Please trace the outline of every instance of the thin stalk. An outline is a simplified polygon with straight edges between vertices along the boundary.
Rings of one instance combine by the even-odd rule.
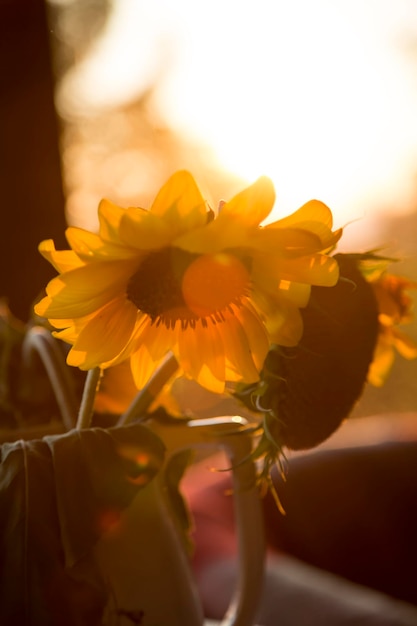
[[[74,429],[77,412],[77,402],[74,391],[71,378],[64,357],[55,340],[48,330],[42,327],[34,326],[27,332],[23,342],[23,358],[31,368],[35,353],[41,359],[49,380],[57,402],[61,415],[62,421],[66,430]]]
[[[77,425],[76,426],[77,430],[85,429],[90,427],[92,419],[94,404],[96,393],[99,387],[101,375],[101,369],[98,367],[88,371],[84,387],[83,394],[78,415]]]
[[[163,388],[163,387],[178,369],[178,363],[174,355],[169,354],[152,376],[148,382],[137,395],[124,414],[120,418],[118,422],[119,426],[125,425],[144,414]]]

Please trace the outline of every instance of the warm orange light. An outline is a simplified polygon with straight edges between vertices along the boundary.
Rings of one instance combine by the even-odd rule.
[[[192,262],[185,272],[182,283],[182,293],[188,308],[198,316],[209,316],[217,311],[221,311],[231,304],[238,302],[241,297],[245,295],[249,285],[249,274],[241,261],[230,254],[221,253],[213,255],[202,255]]]
[[[417,158],[417,91],[412,60],[405,46],[416,35],[417,11],[415,0],[378,3],[378,11],[371,2],[356,3],[301,0],[280,3],[272,0],[260,0],[256,4],[239,0],[216,0],[204,6],[191,0],[140,2],[121,0],[112,4],[112,13],[101,38],[96,43],[92,54],[65,79],[58,95],[59,109],[81,114],[124,103],[153,88],[149,103],[155,116],[198,143],[195,155],[196,165],[205,167],[206,154],[218,165],[249,183],[264,173],[274,180],[278,198],[271,221],[293,211],[310,198],[319,198],[331,206],[337,227],[358,220],[346,231],[345,242],[353,230],[359,242],[368,230],[368,248],[379,241],[377,216],[386,213],[405,213],[415,209],[415,165]],[[136,184],[135,174],[128,179],[127,192]],[[112,162],[108,174],[115,179],[117,170]],[[114,187],[123,188],[117,179]]]
[[[139,486],[145,485],[151,478],[155,470],[155,459],[147,452],[141,450],[139,446],[132,445],[132,446],[124,445],[119,448],[119,455],[127,461],[127,471],[126,480],[130,483]]]
[[[115,509],[107,509],[99,512],[97,523],[98,527],[98,531],[101,533],[109,532],[117,530],[120,524],[121,512]]]

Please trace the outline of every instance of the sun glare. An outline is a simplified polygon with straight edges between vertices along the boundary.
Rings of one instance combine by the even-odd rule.
[[[406,43],[417,38],[417,5],[414,0],[362,0],[342,0],[336,3],[327,0],[282,2],[262,0],[256,3],[243,0],[214,0],[209,3],[197,3],[190,0],[143,2],[119,0],[113,5],[113,17],[90,59],[66,85],[74,101],[101,106],[137,94],[151,82],[151,76],[158,79],[153,101],[155,112],[176,130],[208,147],[221,167],[250,183],[262,173],[271,177],[277,190],[278,200],[272,219],[297,208],[310,198],[319,198],[332,207],[338,226],[377,212],[407,212],[413,206],[417,157],[417,86],[414,80],[413,57],[406,54]]]
[[[404,204],[413,190],[414,164],[417,153],[417,126],[414,115],[417,93],[403,58],[395,47],[395,32],[386,33],[387,11],[378,12],[384,3],[354,3],[356,10],[340,10],[348,3],[306,2],[279,3],[262,1],[256,4],[237,2],[221,3],[222,13],[213,9],[213,4],[202,14],[199,5],[200,26],[183,33],[180,61],[164,82],[158,94],[158,105],[163,114],[176,126],[213,146],[219,160],[225,167],[251,181],[263,172],[272,177],[278,191],[279,206],[295,209],[308,198],[317,197],[326,200],[343,222],[362,215],[368,209],[391,209],[391,203]],[[187,4],[190,23],[197,24],[197,7]],[[368,15],[365,8],[370,4],[375,6],[376,15]]]

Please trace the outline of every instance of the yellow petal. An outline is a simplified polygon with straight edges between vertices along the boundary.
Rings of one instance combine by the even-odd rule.
[[[120,242],[119,229],[121,220],[126,210],[106,199],[102,199],[98,207],[99,229],[99,235],[104,241],[118,243]]]
[[[386,336],[380,334],[374,354],[373,359],[368,371],[367,378],[368,382],[374,386],[379,387],[383,385],[393,365],[395,356],[393,347],[391,342]]]
[[[279,295],[300,307],[305,307],[308,302],[310,294],[310,288],[307,284],[288,280],[283,277],[282,262],[270,259],[269,255],[254,258],[251,277],[254,291],[261,290],[276,296]]]
[[[72,325],[59,331],[52,331],[53,336],[69,344],[73,345],[75,342],[79,334],[79,330],[78,330]]]
[[[87,261],[93,258],[99,260],[114,259],[137,258],[138,254],[136,250],[125,245],[105,242],[100,236],[83,229],[74,227],[69,227],[66,231],[66,236],[69,244],[79,257]]]
[[[217,218],[220,223],[240,222],[249,227],[257,226],[268,216],[272,209],[275,201],[275,191],[271,180],[264,176],[259,178],[256,182],[236,195],[228,202],[224,204]]]
[[[227,358],[226,360],[226,380],[230,383],[235,383],[242,382],[242,376],[240,372],[236,370],[235,364],[231,363]],[[252,381],[255,382],[257,381]]]
[[[239,375],[242,381],[249,383],[259,381],[259,372],[254,362],[250,344],[244,328],[237,318],[232,315],[227,318],[227,322],[219,324],[218,328],[222,339],[225,350],[225,355],[235,370]]]
[[[326,232],[333,227],[333,217],[330,208],[322,202],[317,200],[311,200],[305,204],[293,213],[273,223],[268,225],[268,227],[277,228],[289,228],[293,227],[310,229],[310,226],[306,227],[304,225],[311,224],[314,229],[313,232],[319,234],[321,228],[326,228],[322,232]]]
[[[219,380],[213,373],[206,363],[203,363],[202,367],[199,373],[197,381],[201,386],[210,391],[217,394],[222,394],[225,389],[225,380],[223,379]]]
[[[280,301],[279,305],[274,314],[268,317],[266,323],[270,336],[271,343],[289,347],[297,345],[302,337],[303,331],[303,322],[301,314],[298,308],[292,306]]]
[[[280,280],[278,284],[278,292],[274,292],[282,302],[282,300],[289,302],[293,306],[300,308],[306,307],[309,301],[311,292],[311,286],[308,284],[291,282],[293,281]]]
[[[215,328],[213,326],[206,328],[199,327],[197,331],[197,329],[188,328],[180,332],[178,339],[178,345],[174,351],[176,357],[185,376],[194,380],[204,388],[216,393],[223,393],[225,385],[225,361],[223,344]]]
[[[51,304],[53,299],[47,296],[43,298],[38,302],[34,305],[34,310],[35,314],[41,317],[45,317],[46,312]]]
[[[129,339],[135,324],[137,313],[136,307],[124,298],[120,297],[115,299],[108,303],[94,316],[90,320],[80,333],[67,359],[69,364],[88,369],[102,365],[117,356],[125,346]]]
[[[392,331],[394,346],[403,357],[407,359],[413,359],[417,358],[417,343],[407,335],[396,328],[393,328]]]
[[[182,330],[178,338],[178,347],[175,351],[175,355],[181,367],[186,375],[197,381],[204,361],[204,354],[200,351],[197,340],[197,334],[193,328],[187,328]]]
[[[271,343],[289,346],[293,346],[297,344],[302,336],[303,324],[301,315],[297,304],[293,304],[290,300],[283,298],[279,291],[275,295],[265,292],[255,291],[252,297],[258,311],[263,313],[265,320],[265,324],[269,337],[270,344]],[[310,291],[310,286],[307,290]]]
[[[54,244],[53,240],[49,239],[41,242],[38,248],[43,257],[51,263],[59,273],[71,270],[84,265],[83,261],[79,258],[75,252],[71,250],[57,251]]]
[[[178,171],[166,182],[157,195],[152,205],[151,210],[152,214],[162,217],[164,221],[177,231],[185,232],[203,225],[207,220],[207,209],[206,204],[196,183],[192,175],[186,171]]]
[[[104,413],[121,414],[126,410],[133,400],[137,392],[131,371],[130,362],[126,359],[124,362],[114,367],[110,367],[104,370],[99,389],[95,397],[94,406],[95,412]]]
[[[51,281],[47,287],[47,293],[49,300],[45,309],[42,301],[37,309],[38,313],[50,318],[75,318],[90,314],[99,309],[119,293],[123,292],[129,278],[134,271],[134,266],[131,261],[106,261],[87,265],[65,273]]]
[[[178,323],[175,328],[168,328],[163,324],[152,323],[149,317],[147,317],[142,326],[140,331],[137,335],[136,340],[138,344],[143,344],[146,348],[154,361],[159,361],[176,345],[179,328]]]
[[[300,256],[320,251],[323,249],[323,245],[318,235],[311,231],[293,228],[276,228],[272,224],[258,230],[255,234],[251,243],[252,247],[265,254],[272,255],[276,258]]]
[[[216,325],[210,323],[206,328],[199,324],[194,329],[190,327],[180,332],[178,336],[178,360],[185,374],[196,380],[200,384],[207,388],[213,389],[213,385],[212,376],[218,381],[224,381],[225,377],[225,361],[223,344]],[[208,379],[211,381],[209,387],[207,383]],[[216,389],[220,386],[215,383]],[[211,376],[207,371],[211,372]]]
[[[322,286],[333,286],[337,283],[339,276],[339,269],[337,261],[334,258],[319,254],[293,259],[286,259],[282,261],[280,272],[281,279],[291,281],[313,285]]]
[[[125,212],[121,220],[119,229],[120,237],[124,244],[129,246],[134,249],[146,251],[161,248],[168,245],[176,234],[176,230],[171,229],[168,224],[164,222],[162,218],[145,210],[137,208],[129,208]]]
[[[253,246],[253,239],[260,222],[269,215],[274,203],[275,195],[272,183],[268,178],[262,177],[252,185],[237,195],[229,202],[224,204],[218,216],[210,223],[176,238],[174,244],[178,247],[193,253],[214,253],[235,248],[244,248]]]
[[[236,308],[236,316],[244,329],[255,365],[258,371],[261,369],[270,346],[269,337],[264,324],[255,310],[251,305],[249,301],[245,301],[240,307]]]
[[[135,385],[138,389],[142,389],[144,387],[158,367],[162,359],[154,359],[145,345],[140,345],[138,349],[132,354],[130,361],[131,369]]]
[[[254,232],[254,228],[248,228],[244,224],[237,222],[228,224],[225,220],[221,222],[217,218],[205,226],[183,234],[179,236],[174,240],[173,244],[177,247],[192,253],[201,254],[215,254],[227,250],[250,247],[253,241]]]
[[[201,352],[204,356],[205,365],[217,381],[225,381],[225,359],[223,343],[217,325],[210,325],[206,328],[198,328],[197,337],[197,344],[200,348]],[[217,394],[220,387],[216,384],[216,392]]]
[[[100,367],[104,368],[115,367],[122,363],[127,359],[130,359],[131,355],[138,349],[138,337],[140,337],[143,328],[146,324],[147,320],[149,319],[147,315],[138,310],[137,309],[135,323],[130,335],[123,349],[114,357],[108,361],[102,363]],[[90,315],[87,319],[92,319]],[[79,320],[75,320],[76,325]]]

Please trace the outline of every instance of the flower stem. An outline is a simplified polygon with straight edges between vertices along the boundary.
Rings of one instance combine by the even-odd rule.
[[[76,428],[78,430],[90,427],[92,418],[95,398],[100,382],[101,374],[101,369],[98,367],[88,371],[84,387],[83,394],[80,406]]]
[[[125,425],[144,414],[151,404],[155,399],[163,387],[178,369],[178,363],[174,355],[169,354],[152,376],[148,382],[137,395],[124,414],[120,418],[118,422],[118,426]]]
[[[35,326],[28,331],[23,341],[22,351],[24,360],[30,369],[32,365],[35,354],[40,358],[45,369],[61,413],[62,421],[66,430],[71,430],[75,425],[75,420],[77,413],[77,403],[71,379],[65,361],[63,354],[57,345],[57,341],[52,336],[49,331],[42,327]]]

